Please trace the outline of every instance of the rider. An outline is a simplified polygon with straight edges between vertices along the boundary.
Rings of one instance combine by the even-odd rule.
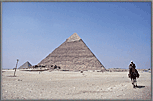
[[[139,73],[138,72],[135,68],[136,68],[135,64],[133,62],[132,60],[129,66],[129,77],[131,78],[132,84],[134,88],[137,87],[137,85],[136,76],[138,78],[139,77]],[[136,86],[135,85],[136,82]]]

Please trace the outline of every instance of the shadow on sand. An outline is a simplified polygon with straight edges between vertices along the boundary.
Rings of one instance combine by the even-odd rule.
[[[144,88],[146,86],[136,86],[136,88]]]
[[[6,76],[9,77],[18,77],[16,76]]]

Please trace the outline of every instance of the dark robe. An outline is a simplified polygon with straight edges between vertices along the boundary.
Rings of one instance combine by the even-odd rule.
[[[140,76],[139,75],[138,71],[134,68],[132,68],[134,67],[130,68],[129,73],[130,71],[130,76],[131,80],[133,79],[137,79],[135,78]]]

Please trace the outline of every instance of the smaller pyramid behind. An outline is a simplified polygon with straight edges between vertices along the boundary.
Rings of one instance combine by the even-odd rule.
[[[31,66],[32,66],[28,61],[26,62],[17,69],[26,69],[30,67]]]

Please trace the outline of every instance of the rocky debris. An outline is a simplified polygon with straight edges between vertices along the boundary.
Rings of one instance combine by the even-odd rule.
[[[23,81],[20,79],[18,79],[18,81]]]

